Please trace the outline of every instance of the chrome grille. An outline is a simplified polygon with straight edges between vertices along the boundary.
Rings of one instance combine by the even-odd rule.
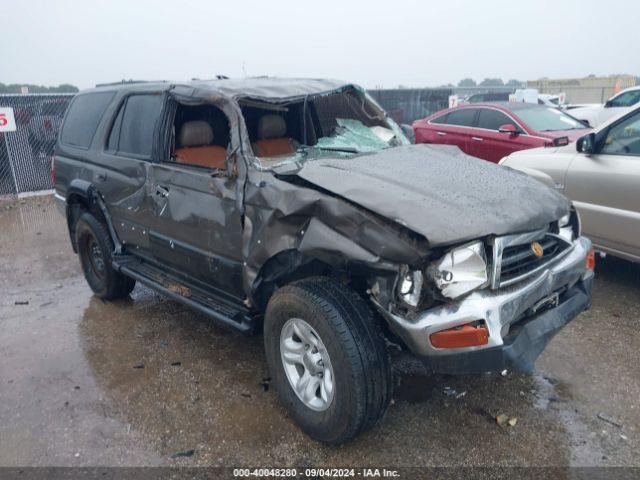
[[[546,230],[537,230],[539,231],[493,238],[492,247],[492,255],[493,259],[491,273],[491,287],[495,289],[512,285],[541,272],[567,253],[571,248],[572,244],[565,239]],[[536,255],[532,247],[533,242],[539,243],[543,252],[541,256]]]

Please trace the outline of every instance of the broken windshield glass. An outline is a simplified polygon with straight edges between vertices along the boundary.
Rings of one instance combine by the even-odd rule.
[[[362,90],[352,87],[318,95],[312,95],[277,103],[271,103],[256,99],[241,99],[240,104],[254,154],[265,166],[313,159],[319,157],[349,157],[355,154],[375,152],[393,146],[404,145],[409,143],[399,127],[389,118],[381,107]]]
[[[316,148],[353,149],[359,152],[367,152],[376,151],[390,146],[390,142],[395,136],[391,130],[383,127],[367,127],[359,120],[340,118],[336,119],[337,126],[331,136],[319,138],[315,146]],[[383,139],[386,132],[388,140]]]

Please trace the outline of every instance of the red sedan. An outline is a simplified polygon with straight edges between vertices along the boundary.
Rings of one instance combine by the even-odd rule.
[[[415,133],[415,143],[425,143],[455,145],[467,154],[497,163],[504,157],[519,150],[545,146],[560,146],[576,140],[590,131],[584,124],[558,109],[538,104],[510,102],[494,102],[490,103],[468,104],[438,112],[424,119],[415,121],[412,126]]]

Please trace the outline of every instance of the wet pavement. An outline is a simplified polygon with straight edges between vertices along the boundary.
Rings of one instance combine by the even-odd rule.
[[[329,447],[316,443],[300,432],[282,409],[268,382],[260,337],[245,337],[139,285],[128,300],[106,303],[92,296],[69,244],[65,222],[56,210],[51,197],[40,197],[0,204],[0,466],[150,465],[229,466],[369,466],[530,465],[577,466],[640,465],[640,266],[609,257],[599,261],[593,307],[557,335],[537,362],[537,373],[460,377],[426,376],[411,362],[397,361],[399,376],[392,406],[381,424],[346,446]],[[514,426],[499,426],[494,418],[500,414],[517,419]]]

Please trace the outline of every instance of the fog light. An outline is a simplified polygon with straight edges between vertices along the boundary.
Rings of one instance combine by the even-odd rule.
[[[434,333],[430,335],[430,340],[432,345],[437,348],[459,348],[484,345],[488,344],[488,331],[485,325],[476,325],[469,323],[449,329]]]

